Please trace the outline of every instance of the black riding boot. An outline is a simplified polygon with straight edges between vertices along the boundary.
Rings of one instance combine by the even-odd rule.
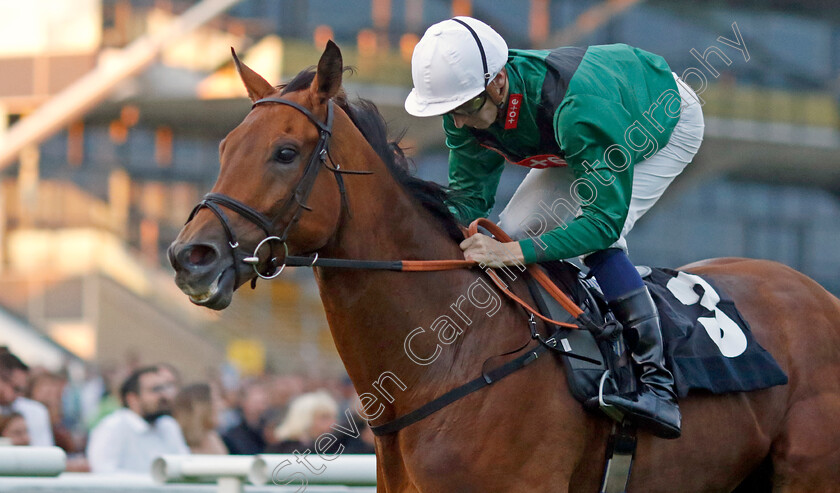
[[[676,399],[673,376],[665,366],[663,342],[658,311],[647,288],[643,287],[611,303],[610,307],[618,320],[624,327],[625,340],[632,351],[633,359],[641,373],[640,380],[643,387],[635,394],[604,395],[603,399],[605,404],[612,406],[631,416],[631,420],[650,431],[658,437],[671,439],[680,437],[681,416]]]

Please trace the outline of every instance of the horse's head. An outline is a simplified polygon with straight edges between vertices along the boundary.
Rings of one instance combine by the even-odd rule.
[[[330,40],[319,62],[312,82],[302,87],[276,88],[244,64],[233,54],[239,74],[253,103],[252,111],[220,144],[220,172],[213,189],[195,209],[187,223],[169,249],[169,259],[176,272],[176,283],[196,304],[219,310],[229,306],[234,289],[257,275],[272,276],[289,252],[300,253],[316,250],[327,243],[337,229],[341,212],[341,198],[332,173],[318,173],[328,165],[327,150],[332,131],[333,105],[331,99],[340,92],[343,67],[340,49]]]

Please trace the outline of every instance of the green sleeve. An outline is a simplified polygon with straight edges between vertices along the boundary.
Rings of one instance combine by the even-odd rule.
[[[445,114],[443,124],[446,135],[446,145],[450,149],[449,160],[449,191],[447,203],[450,209],[462,224],[467,224],[480,217],[487,217],[495,202],[495,196],[504,165],[504,158],[492,150],[482,147],[469,131],[456,128],[451,117]]]
[[[573,198],[572,207],[581,209],[581,214],[569,222],[542,234],[536,239],[531,238],[520,241],[526,263],[530,263],[571,258],[606,248],[618,240],[628,213],[631,196],[634,153],[624,147],[624,133],[633,123],[629,113],[619,103],[593,95],[578,95],[567,98],[555,114],[555,136],[566,153],[566,159],[576,179],[570,189]],[[605,162],[605,150],[615,143],[625,148],[625,154],[616,149],[610,153],[611,163]]]

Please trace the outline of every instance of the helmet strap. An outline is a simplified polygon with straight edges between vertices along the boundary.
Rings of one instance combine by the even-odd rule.
[[[492,78],[492,74],[489,73],[486,56],[483,46],[476,32],[465,22],[461,20],[456,18],[452,18],[452,20],[462,25],[470,32],[476,43],[478,47],[480,54],[483,68],[483,72],[484,86],[486,88]]]

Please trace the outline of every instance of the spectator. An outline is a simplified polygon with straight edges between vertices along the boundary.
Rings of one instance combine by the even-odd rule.
[[[30,383],[29,397],[45,406],[48,411],[49,419],[53,436],[57,445],[69,453],[73,452],[73,448],[72,437],[69,431],[63,426],[62,419],[63,415],[62,400],[62,395],[66,381],[58,375],[48,372],[41,372],[32,376]]]
[[[125,472],[148,472],[154,459],[162,454],[188,454],[189,451],[177,422],[170,415],[172,402],[167,398],[168,384],[157,367],[152,366],[137,369],[125,380],[120,389],[120,398],[124,407],[107,416],[92,430],[87,450],[91,468],[94,473]]]
[[[173,408],[173,416],[180,426],[186,442],[193,454],[227,454],[228,450],[216,430],[218,423],[218,413],[220,405],[220,396],[214,394],[209,384],[203,383],[197,383],[183,388],[176,396]]]
[[[337,434],[338,438],[338,443],[344,446],[343,454],[371,454],[375,453],[375,437],[366,420],[360,417],[355,411],[351,413],[355,428],[359,431],[359,436],[355,437],[347,434]],[[356,409],[354,406],[352,409]]]
[[[11,371],[1,366],[0,367],[0,414],[7,414],[12,413],[11,406],[17,397],[18,391],[14,385],[11,376]]]
[[[101,385],[95,382],[87,390],[92,394],[87,397],[92,398],[100,390],[104,389],[104,394],[100,395],[94,410],[89,409],[88,414],[90,418],[87,424],[90,431],[104,418],[122,407],[119,397],[121,383],[127,379],[131,372],[121,366],[115,365],[108,365],[103,369]]]
[[[19,412],[25,419],[30,439],[30,444],[34,446],[50,446],[54,445],[48,410],[43,404],[23,396],[28,386],[29,367],[24,363],[6,347],[0,347],[0,385],[7,385],[6,396],[12,399],[0,400],[0,406],[7,407],[9,411]]]
[[[337,396],[340,409],[355,409],[355,406],[358,400],[358,396],[354,386],[348,375],[344,375],[338,382],[338,390],[335,395]]]
[[[285,419],[275,432],[278,442],[265,451],[269,453],[290,453],[313,448],[315,440],[321,435],[330,432],[332,425],[336,423],[338,407],[334,399],[325,391],[318,391],[301,395],[292,401]]]
[[[90,472],[88,461],[84,456],[84,447],[78,440],[74,439],[73,433],[66,426],[64,420],[64,403],[63,398],[67,380],[61,375],[46,371],[42,371],[32,375],[29,393],[32,399],[46,406],[48,411],[52,434],[55,441],[55,445],[63,449],[67,453],[66,472]]]
[[[175,398],[181,387],[181,379],[180,372],[172,365],[168,363],[159,363],[155,365],[158,369],[167,387],[165,393],[170,402],[174,402]]]
[[[250,455],[262,453],[265,447],[265,442],[261,432],[261,417],[269,407],[268,395],[262,382],[254,381],[244,384],[240,392],[240,423],[223,434],[223,440],[231,454],[242,455]]]
[[[12,413],[0,415],[0,437],[8,439],[11,445],[16,446],[25,446],[30,445],[30,439],[25,419],[19,412],[12,412]]]
[[[261,425],[262,435],[266,445],[265,450],[270,450],[268,449],[278,442],[275,432],[277,428],[282,422],[286,414],[286,406],[280,407],[272,406],[263,414],[260,421]]]
[[[297,397],[305,392],[307,383],[304,378],[298,375],[274,375],[268,382],[267,387],[269,390],[270,399],[269,403],[271,408],[278,409],[286,409],[293,398]]]
[[[79,387],[80,413],[78,427],[78,431],[87,431],[95,425],[94,420],[101,405],[101,401],[105,398],[109,391],[105,377],[97,368],[92,365],[85,365],[83,378],[78,383]]]

